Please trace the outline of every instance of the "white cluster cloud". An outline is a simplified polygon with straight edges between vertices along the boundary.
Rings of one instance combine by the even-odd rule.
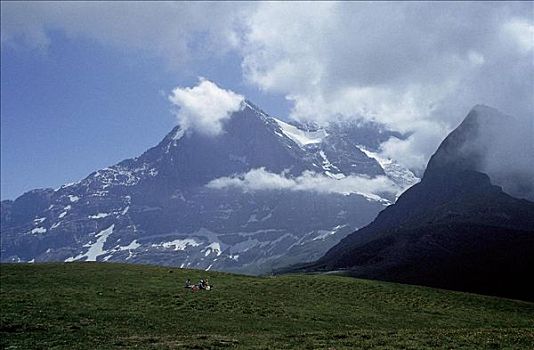
[[[23,44],[32,48],[45,49],[51,44],[49,32],[54,30],[61,31],[71,38],[87,38],[95,40],[105,45],[110,45],[165,58],[170,66],[183,71],[184,66],[200,59],[213,58],[236,48],[239,43],[238,28],[245,11],[250,5],[243,3],[233,5],[232,10],[225,4],[214,2],[115,2],[111,1],[101,2],[53,2],[31,1],[3,2],[1,4],[1,36],[2,46]]]
[[[503,26],[503,33],[506,39],[510,39],[520,50],[526,54],[531,53],[534,49],[534,24],[531,16],[531,22],[525,19],[517,18],[512,19],[506,22]]]
[[[397,195],[403,190],[385,176],[369,177],[352,175],[339,179],[334,179],[330,177],[310,171],[303,172],[300,176],[294,177],[289,177],[286,173],[278,174],[267,171],[264,167],[250,170],[250,171],[244,174],[234,176],[217,178],[209,182],[206,186],[213,189],[237,188],[247,192],[274,190],[305,191],[320,193],[332,193],[345,194],[356,193],[375,200],[381,200],[380,194],[388,193],[387,194]]]
[[[533,24],[532,3],[482,3],[360,2],[356,3],[326,3],[302,5],[293,3],[262,3],[259,9],[249,18],[243,46],[243,71],[248,81],[266,91],[284,95],[295,104],[291,115],[296,119],[329,121],[339,118],[366,118],[386,124],[392,129],[412,133],[406,141],[394,139],[383,145],[383,155],[393,157],[411,168],[423,168],[430,155],[449,131],[459,123],[473,105],[480,103],[491,105],[524,119],[531,118],[534,107]]]
[[[200,77],[199,85],[191,88],[186,87],[184,88],[178,87],[174,89],[168,99],[178,107],[176,114],[180,126],[187,130],[194,130],[209,136],[214,136],[223,132],[223,123],[231,117],[232,113],[242,109],[243,105],[244,97],[229,90],[222,89],[212,82]]]
[[[19,38],[34,46],[46,47],[49,41],[47,30],[61,30],[71,37],[89,37],[104,44],[143,50],[166,58],[171,66],[179,66],[181,72],[187,72],[197,59],[207,59],[225,71],[223,54],[231,52],[241,58],[244,81],[268,94],[282,95],[294,104],[290,115],[295,119],[327,122],[344,118],[362,118],[386,124],[389,128],[412,134],[407,140],[392,139],[383,145],[383,156],[392,156],[408,167],[422,169],[431,154],[446,134],[460,122],[472,106],[480,103],[490,105],[528,122],[534,110],[534,24],[532,2],[311,2],[307,3],[259,2],[196,3],[192,2],[134,2],[125,4],[120,2],[2,2],[2,45],[12,45]],[[188,72],[199,76],[204,72]]]

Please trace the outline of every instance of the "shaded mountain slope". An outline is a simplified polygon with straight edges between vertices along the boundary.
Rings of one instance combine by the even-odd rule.
[[[408,169],[385,170],[378,160],[362,151],[360,147],[376,150],[376,145],[393,135],[401,136],[373,125],[346,125],[342,128],[313,128],[289,124],[269,116],[250,102],[244,101],[241,108],[226,121],[221,135],[210,136],[176,127],[157,145],[139,156],[96,171],[80,181],[57,188],[31,191],[12,201],[3,201],[1,205],[1,259],[5,262],[80,261],[110,261],[157,264],[250,273],[264,273],[287,264],[315,260],[353,230],[370,222],[396,196],[389,194],[370,198],[356,193],[349,194],[275,190],[245,191],[234,188],[213,188],[206,185],[213,180],[246,173],[254,169],[262,169],[273,174],[283,174],[289,178],[299,176],[306,171],[334,180],[353,175],[369,177],[386,176],[401,187],[409,186],[418,180]]]
[[[470,142],[476,140],[481,118],[484,123],[499,117],[496,113],[487,114],[487,108],[476,107],[466,118],[463,123],[446,138],[432,157],[422,180],[400,196],[396,203],[382,211],[372,223],[346,237],[315,263],[297,268],[306,271],[319,271],[344,270],[354,276],[416,284],[528,299],[534,299],[534,290],[527,281],[534,271],[534,203],[523,199],[517,199],[503,192],[501,188],[492,184],[490,178],[477,170],[483,156],[478,148],[470,146]]]

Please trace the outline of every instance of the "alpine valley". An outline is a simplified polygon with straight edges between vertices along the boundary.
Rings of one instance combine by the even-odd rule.
[[[377,153],[380,143],[392,137],[405,137],[370,123],[336,123],[325,126],[290,124],[269,116],[245,99],[238,110],[225,122],[223,134],[208,136],[177,126],[157,145],[140,156],[94,172],[79,182],[64,185],[57,189],[37,189],[1,203],[1,262],[100,261],[143,263],[254,274],[267,273],[287,265],[315,261],[348,234],[369,223],[404,190],[420,180],[393,160],[380,158]],[[276,188],[249,188],[238,184],[247,184],[251,176],[270,176],[283,182],[298,183],[303,179],[317,179],[334,184],[353,179],[388,182],[395,190],[390,192],[381,188],[370,191],[364,186],[348,191]]]

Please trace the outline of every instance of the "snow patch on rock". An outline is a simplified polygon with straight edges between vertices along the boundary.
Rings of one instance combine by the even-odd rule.
[[[105,243],[110,235],[113,233],[114,227],[113,223],[111,226],[99,232],[95,237],[97,237],[97,241],[92,244],[83,245],[89,248],[86,253],[78,255],[79,256],[69,258],[64,261],[66,262],[70,262],[86,258],[85,262],[86,261],[95,261],[98,257],[107,253],[103,248]]]
[[[99,213],[97,214],[88,216],[88,218],[93,219],[97,219],[104,218],[112,214],[108,213]]]
[[[320,130],[311,132],[302,130],[292,125],[275,118],[273,118],[280,128],[283,134],[292,140],[298,145],[302,147],[309,144],[314,144],[321,143],[326,136],[328,135],[325,130]]]
[[[213,242],[204,249],[205,253],[205,256],[207,256],[213,252],[216,253],[217,256],[220,256],[222,251],[221,248],[220,243],[216,242]]]
[[[47,229],[43,227],[38,227],[31,230],[32,235],[33,234],[46,233],[47,231]]]
[[[194,246],[192,247],[198,246],[201,244],[199,243],[193,239],[178,239],[172,241],[154,244],[152,244],[152,247],[161,247],[167,249],[172,248],[176,251],[181,251],[185,250],[188,246]]]

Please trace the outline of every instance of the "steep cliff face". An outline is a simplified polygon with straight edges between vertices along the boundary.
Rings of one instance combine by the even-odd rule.
[[[386,176],[403,189],[419,180],[409,171],[390,160],[386,168],[373,155],[377,145],[393,134],[375,126],[347,125],[343,126],[313,127],[287,123],[269,116],[249,102],[244,102],[241,109],[226,122],[223,133],[216,136],[206,136],[177,126],[157,145],[140,156],[97,171],[77,183],[65,185],[56,190],[36,190],[23,195],[13,202],[2,201],[2,261],[63,261],[88,260],[162,264],[253,273],[262,273],[287,264],[315,260],[347,234],[371,221],[380,210],[396,198],[391,193],[367,194],[365,188],[358,193],[322,193],[315,191],[262,190],[250,191],[230,187],[218,188],[206,185],[215,179],[243,175],[257,168],[292,179],[308,171],[334,181],[353,175],[369,177]]]

